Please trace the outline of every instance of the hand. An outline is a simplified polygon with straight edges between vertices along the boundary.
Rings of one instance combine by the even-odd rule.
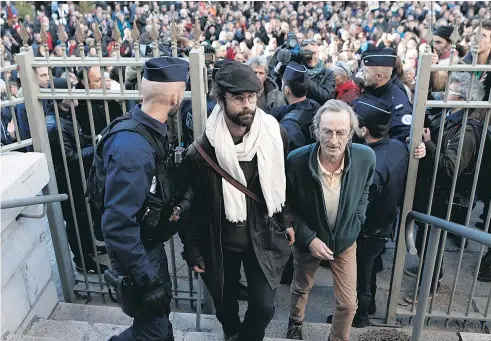
[[[313,239],[309,245],[309,249],[312,255],[313,256],[319,259],[324,260],[334,260],[333,253],[326,245],[326,244],[317,237]]]
[[[193,270],[197,273],[204,273],[205,271],[205,269],[200,267],[201,266],[196,265],[194,267],[193,265]]]
[[[181,210],[180,206],[174,206],[173,208],[173,212],[169,218],[168,220],[171,222],[175,222],[179,221],[179,220],[181,216]]]
[[[423,131],[423,142],[426,142],[431,140],[431,136],[430,129],[428,128],[424,128]]]
[[[432,64],[438,64],[439,58],[437,54],[435,53],[433,53],[432,58]]]
[[[15,130],[15,126],[13,120],[8,124],[7,128],[8,132],[12,139],[15,139],[16,137]]]
[[[424,143],[425,142],[421,142],[415,150],[414,153],[414,158],[417,159],[421,159],[426,156],[426,147]]]
[[[286,229],[287,238],[289,242],[289,246],[292,246],[294,244],[295,240],[295,232],[293,228],[294,227],[291,227]]]

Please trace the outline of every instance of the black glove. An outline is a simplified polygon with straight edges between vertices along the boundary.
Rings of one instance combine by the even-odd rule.
[[[150,317],[163,317],[170,314],[170,305],[172,294],[167,290],[162,281],[159,277],[156,277],[151,280],[139,288],[140,294],[139,310],[146,315]]]

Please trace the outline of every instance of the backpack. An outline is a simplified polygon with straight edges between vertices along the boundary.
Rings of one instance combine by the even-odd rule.
[[[167,147],[139,122],[133,119],[131,115],[118,118],[110,123],[101,133],[102,136],[95,146],[93,163],[90,169],[87,181],[87,189],[85,195],[88,199],[91,209],[94,222],[94,228],[96,235],[102,236],[101,221],[104,210],[104,201],[106,177],[104,170],[104,159],[102,153],[104,144],[109,138],[118,133],[124,131],[130,131],[138,133],[148,141],[156,151],[156,163],[155,178],[157,182],[157,191],[155,195],[149,192],[145,203],[137,217],[137,221],[142,225],[141,231],[142,239],[157,239],[151,232],[150,235],[147,228],[158,230],[160,234],[158,240],[164,242],[171,238],[177,231],[177,224],[166,224],[165,228],[158,227],[160,221],[167,222],[166,218],[170,216],[171,209],[170,205],[174,195],[173,181],[170,181],[170,174],[173,170],[172,156]],[[163,219],[159,219],[162,215]]]
[[[307,142],[306,144],[310,144],[315,142],[315,138],[313,132],[313,127],[312,120],[314,116],[309,114],[303,110],[294,110],[289,112],[283,116],[279,123],[287,121],[292,121],[296,123],[300,126],[302,133],[304,137]]]

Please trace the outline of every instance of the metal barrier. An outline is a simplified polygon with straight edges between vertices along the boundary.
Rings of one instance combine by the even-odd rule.
[[[76,300],[74,293],[82,293],[90,300],[92,294],[100,294],[104,298],[108,291],[98,264],[95,276],[88,275],[82,249],[81,228],[90,231],[91,249],[94,255],[98,255],[97,247],[101,245],[95,238],[91,208],[84,196],[82,205],[78,205],[71,186],[76,182],[80,183],[84,193],[86,189],[87,168],[84,168],[81,138],[78,133],[79,129],[76,112],[76,105],[72,100],[66,109],[75,133],[76,157],[78,163],[77,172],[80,176],[71,174],[60,122],[60,101],[65,99],[86,101],[90,126],[90,138],[90,145],[95,146],[98,132],[94,122],[94,103],[103,105],[106,126],[110,121],[109,105],[115,103],[120,106],[124,115],[127,111],[129,102],[142,100],[141,87],[141,75],[146,58],[140,57],[139,44],[139,33],[135,23],[132,32],[134,58],[122,57],[120,53],[121,35],[116,24],[113,30],[113,37],[115,41],[116,57],[102,57],[102,35],[96,24],[95,35],[97,57],[85,57],[84,48],[85,37],[79,24],[75,35],[78,41],[79,57],[67,57],[66,52],[67,35],[62,25],[59,26],[58,35],[60,39],[63,53],[63,57],[50,57],[48,52],[44,58],[35,58],[31,49],[27,44],[29,37],[22,26],[21,34],[24,44],[21,52],[17,56],[20,77],[23,87],[24,98],[32,139],[34,151],[45,153],[48,163],[50,180],[43,193],[47,195],[58,195],[58,188],[45,115],[41,101],[52,101],[54,113],[55,138],[60,146],[61,162],[57,166],[58,171],[64,172],[70,208],[83,270],[83,278],[75,274],[69,249],[62,210],[59,203],[48,204],[48,217],[65,301],[70,302]],[[189,55],[191,81],[193,93],[186,91],[183,98],[192,100],[193,112],[201,114],[193,115],[194,134],[198,137],[204,130],[206,115],[206,68],[203,47],[199,46],[200,28],[197,24],[194,34],[194,46]],[[170,253],[174,299],[177,307],[180,301],[190,301],[192,306],[197,303],[197,312],[201,312],[202,286],[200,282],[196,291],[194,287],[192,269],[187,270],[187,286],[178,281],[174,240],[168,242]],[[182,131],[180,115],[168,120],[171,142],[180,146]],[[125,90],[122,66],[135,68],[136,72],[136,90]],[[108,66],[118,68],[119,90],[110,90],[106,84],[107,76],[104,69]],[[41,67],[48,67],[50,89],[40,89],[35,70]],[[61,68],[66,74],[67,90],[54,89],[54,68]],[[88,79],[91,67],[99,67],[101,72],[101,89],[93,89]],[[69,74],[76,68],[82,71],[82,78],[83,89],[72,89]],[[173,55],[177,57],[177,41],[179,33],[174,21],[171,26],[172,47]],[[157,27],[153,26],[151,34],[153,56],[159,56]],[[87,215],[87,226],[80,226],[77,217],[81,210]],[[43,26],[41,33],[42,41],[46,52],[48,36]],[[205,289],[205,312],[210,312],[210,299]],[[13,100],[2,104],[13,106],[20,101]],[[26,141],[18,142],[17,149],[26,145]],[[12,107],[14,122],[18,130],[15,112]],[[1,151],[16,149],[8,146]],[[9,69],[18,68],[12,65]]]
[[[432,226],[430,234],[426,259],[427,260],[423,275],[420,293],[420,303],[418,305],[414,321],[412,336],[412,341],[418,341],[420,340],[425,320],[428,316],[432,316],[431,312],[427,314],[427,306],[434,269],[436,259],[439,247],[441,229],[445,233],[450,232],[464,238],[478,242],[482,244],[481,252],[485,245],[491,248],[491,236],[489,233],[480,231],[458,224],[443,219],[413,211],[408,214],[406,218],[406,228],[411,229],[415,221],[423,222]],[[487,316],[491,299],[488,300],[486,312],[482,314],[470,313],[467,311],[465,319],[485,319]],[[491,215],[488,213],[487,226],[488,228]]]
[[[471,50],[473,61],[471,65],[461,64],[455,64],[454,56],[456,43],[459,39],[457,26],[451,37],[452,42],[450,64],[446,65],[440,65],[432,64],[432,55],[429,42],[426,50],[420,56],[411,130],[411,152],[415,149],[421,140],[427,108],[460,108],[465,110],[462,125],[460,129],[460,139],[458,145],[456,164],[460,165],[466,129],[471,109],[486,109],[484,123],[484,131],[478,144],[478,154],[470,192],[468,206],[465,216],[461,224],[471,229],[469,225],[477,188],[486,139],[486,129],[490,122],[491,97],[486,101],[470,101],[471,90],[473,82],[477,82],[476,72],[484,71],[491,72],[491,65],[477,65],[478,48],[481,37],[481,27],[471,42]],[[406,255],[406,248],[412,256],[418,252],[414,243],[413,226],[407,220],[408,213],[412,211],[417,181],[422,181],[418,176],[418,168],[421,161],[410,157],[404,202],[402,209],[391,283],[387,315],[387,325],[395,325],[397,317],[413,317],[416,312],[416,300],[421,277],[422,268],[434,265],[428,258],[434,251],[427,243],[428,224],[423,219],[424,225],[419,227],[423,233],[422,245],[419,250],[420,258],[416,275],[416,283],[413,294],[413,300],[410,309],[399,305]],[[448,221],[455,219],[452,215],[452,211],[455,207],[454,202],[459,176],[456,165],[452,180],[448,184],[450,189],[448,197],[442,198],[441,191],[435,196],[438,169],[443,141],[443,133],[445,126],[446,117],[443,113],[440,122],[436,147],[435,161],[432,167],[431,182],[427,205],[427,215],[438,215]],[[465,239],[463,239],[460,246],[459,258],[446,311],[439,311],[434,308],[434,299],[431,303],[428,316],[446,319],[446,323],[451,319],[489,321],[487,310],[485,314],[478,314],[470,313],[479,267],[483,253],[483,246],[477,260],[477,266],[472,286],[469,292],[469,300],[465,314],[452,310],[465,247]],[[451,73],[459,71],[471,72],[470,86],[467,90],[466,100],[460,101],[448,101]],[[431,73],[436,71],[447,71],[448,75],[443,100],[427,100]],[[437,262],[436,271],[440,272],[445,252],[439,252]],[[444,230],[440,248],[444,250],[447,234],[447,230],[441,226]],[[435,202],[441,207],[445,205],[445,212],[432,212],[435,208]],[[436,294],[438,277],[433,285],[433,298]],[[425,41],[432,42],[431,27]],[[489,227],[489,213],[484,231],[487,232]],[[425,262],[424,251],[428,249]]]

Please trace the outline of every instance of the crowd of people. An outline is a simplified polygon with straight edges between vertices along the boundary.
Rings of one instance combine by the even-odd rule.
[[[491,13],[487,2],[175,2],[97,2],[83,13],[79,3],[37,2],[30,13],[21,15],[15,5],[7,1],[2,9],[2,66],[14,64],[25,32],[34,56],[97,56],[95,32],[102,32],[102,56],[152,56],[152,29],[157,28],[159,57],[146,61],[140,85],[137,68],[129,67],[52,68],[54,88],[101,89],[140,88],[144,101],[79,100],[42,101],[59,189],[62,193],[72,192],[76,216],[69,201],[61,203],[76,270],[92,272],[107,268],[94,260],[94,254],[108,251],[114,272],[131,277],[146,303],[156,310],[161,303],[168,305],[169,282],[165,252],[157,235],[143,227],[154,224],[153,207],[160,207],[158,216],[172,213],[169,224],[178,224],[187,264],[202,276],[212,295],[227,341],[263,340],[264,332],[274,313],[274,298],[278,284],[291,284],[291,305],[287,339],[301,339],[306,302],[319,265],[329,265],[334,276],[335,314],[326,318],[332,325],[330,340],[349,340],[351,327],[366,327],[375,310],[376,281],[386,243],[393,235],[402,200],[409,158],[420,159],[414,209],[426,213],[435,163],[439,169],[430,214],[446,219],[448,205],[452,206],[450,220],[466,226],[467,213],[479,200],[485,204],[477,227],[482,229],[489,210],[491,184],[484,174],[491,172],[491,137],[484,110],[427,108],[420,146],[411,152],[408,147],[419,58],[423,50],[432,52],[432,64],[491,63]],[[198,24],[202,33],[200,40],[207,55],[209,90],[207,101],[208,118],[204,136],[194,136],[191,101],[182,100],[184,89],[189,89],[187,56]],[[490,96],[491,79],[486,72],[434,72],[430,76],[428,99],[456,101],[484,101]],[[31,136],[25,104],[2,109],[2,146]],[[117,339],[131,340],[130,332],[145,340],[154,332],[172,339],[167,308],[151,316],[139,315],[131,330]],[[182,120],[185,154],[173,194],[171,171],[168,120]],[[2,73],[2,100],[23,96],[17,70]],[[102,242],[93,247],[82,176],[87,176],[96,239]],[[484,134],[489,142],[483,154],[475,197],[471,197],[480,143]],[[491,283],[491,250],[482,259],[478,280]],[[243,288],[250,309],[241,325],[236,297]],[[171,58],[171,22],[177,24],[179,59]],[[50,87],[50,70],[42,66],[36,69],[39,87]],[[416,242],[420,257],[424,257],[424,227],[419,226]],[[249,289],[239,287],[241,262],[245,270]],[[58,36],[60,24],[68,34],[65,46]],[[458,178],[453,201],[449,201],[453,176]],[[444,266],[433,280],[439,290]],[[467,244],[456,236],[449,236],[460,248]],[[98,149],[93,148],[97,135],[104,134]],[[78,31],[84,32],[85,41],[77,41]],[[17,117],[19,131],[15,130],[12,115]],[[133,24],[141,34],[136,43]],[[121,40],[116,43],[114,29],[120,32]],[[43,27],[48,36],[43,42],[40,33]],[[404,300],[415,304],[412,292]],[[439,136],[447,142],[438,147]],[[463,123],[466,132],[460,145]],[[58,127],[55,112],[61,117]]]

